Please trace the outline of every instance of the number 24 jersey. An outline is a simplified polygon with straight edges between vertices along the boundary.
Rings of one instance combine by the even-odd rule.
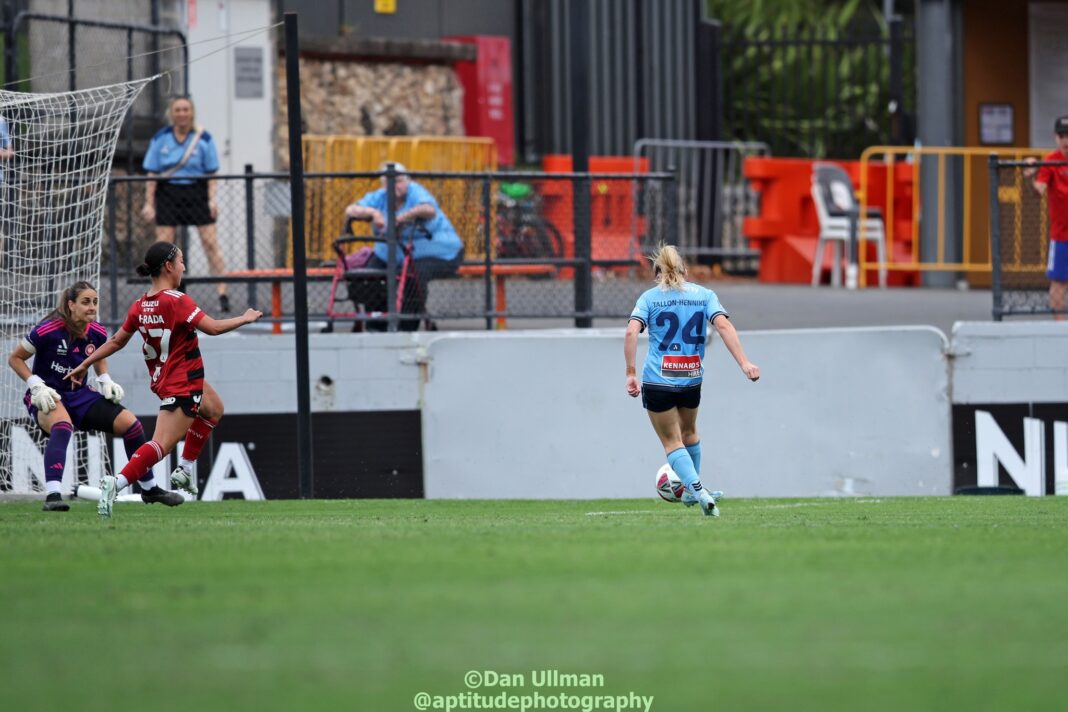
[[[683,388],[699,385],[703,377],[703,360],[705,352],[706,326],[719,314],[728,315],[714,291],[687,281],[680,290],[664,289],[658,286],[648,290],[639,297],[630,318],[638,321],[649,330],[649,347],[641,377],[643,383],[676,388]]]
[[[122,328],[129,333],[140,333],[144,341],[143,352],[151,379],[150,389],[161,399],[173,396],[188,395],[203,392],[204,370],[195,327],[206,315],[189,296],[176,290],[165,290],[153,295],[144,295],[131,305]]]

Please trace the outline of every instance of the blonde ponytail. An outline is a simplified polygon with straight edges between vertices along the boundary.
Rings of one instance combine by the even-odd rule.
[[[650,257],[654,265],[657,283],[664,289],[680,290],[686,282],[687,267],[685,262],[675,247],[661,243]]]

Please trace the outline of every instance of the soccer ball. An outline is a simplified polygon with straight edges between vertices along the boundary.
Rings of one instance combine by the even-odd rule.
[[[680,502],[684,491],[684,485],[673,470],[669,464],[665,464],[657,471],[656,480],[656,490],[658,495],[667,502]]]

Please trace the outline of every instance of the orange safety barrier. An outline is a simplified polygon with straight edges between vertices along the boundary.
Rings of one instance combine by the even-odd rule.
[[[819,222],[811,195],[813,160],[760,157],[746,157],[743,172],[760,196],[760,215],[743,219],[743,233],[761,253],[759,279],[764,282],[809,284],[819,233]],[[913,172],[908,164],[898,163],[893,170],[893,212],[887,210],[887,166],[869,164],[867,206],[881,208],[884,216],[893,215],[893,225],[886,228],[888,257],[892,261],[912,254],[913,226]],[[919,272],[898,271],[890,273],[887,283],[893,286],[915,286],[919,284]],[[832,161],[848,172],[856,190],[861,186],[859,161]],[[874,244],[865,243],[867,262],[874,264],[876,260]],[[828,249],[823,256],[822,270],[831,270],[832,256]],[[877,283],[877,272],[872,268],[863,277],[870,283]]]
[[[598,181],[595,177],[591,182],[590,218],[591,232],[591,255],[593,260],[638,260],[641,255],[639,240],[644,231],[644,218],[639,216],[635,226],[635,188],[633,180],[619,179]],[[573,192],[574,180],[545,180],[539,182],[538,190],[542,197],[545,217],[556,225],[563,239],[565,257],[574,257]],[[589,161],[589,173],[631,174],[635,172],[633,156],[590,156]],[[543,158],[543,171],[547,173],[572,173],[572,158],[568,155],[548,155]],[[647,173],[649,169],[648,158],[641,158],[638,172]],[[561,271],[561,277],[567,278],[571,270]]]

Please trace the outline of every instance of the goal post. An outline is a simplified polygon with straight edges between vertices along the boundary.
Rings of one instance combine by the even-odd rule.
[[[155,77],[99,87],[60,93],[25,93],[0,90],[0,139],[9,135],[12,156],[0,159],[0,335],[5,354],[10,354],[21,338],[56,305],[60,291],[77,280],[87,280],[99,289],[102,241],[107,185],[118,139],[127,111],[147,84]],[[43,490],[42,450],[46,437],[31,421],[22,403],[26,385],[5,363],[0,369],[0,494],[29,494]],[[64,479],[64,491],[69,492],[75,483],[94,483],[110,465],[111,436],[78,434],[72,441]]]

